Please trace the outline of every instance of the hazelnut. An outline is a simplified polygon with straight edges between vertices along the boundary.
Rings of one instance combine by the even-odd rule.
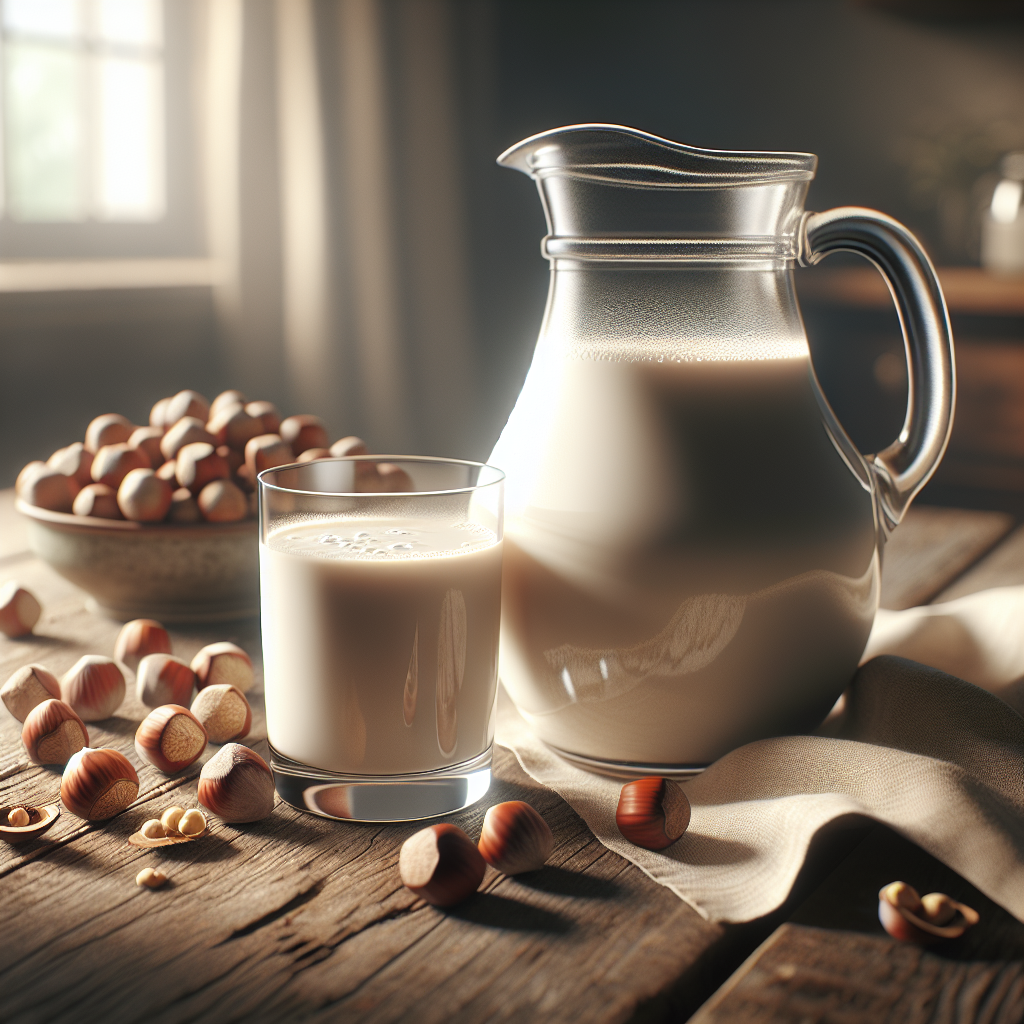
[[[202,767],[198,785],[198,800],[206,808],[227,822],[250,822],[260,820],[272,813],[274,805],[274,782],[268,765],[257,753],[237,743],[228,743]]]
[[[174,704],[167,704],[154,710],[140,723],[135,738],[135,749],[139,756],[167,774],[173,774],[189,766],[201,755],[207,744],[207,734],[202,725],[191,712],[184,707]]]
[[[166,481],[176,488],[177,486],[176,461],[173,459],[165,462],[156,469],[157,476]]]
[[[198,392],[186,389],[179,392],[168,400],[166,415],[169,424],[173,424],[186,417],[195,418],[204,422],[209,418],[210,406],[208,400]]]
[[[621,834],[632,843],[650,850],[662,850],[678,840],[688,826],[690,818],[690,804],[682,790],[676,783],[662,777],[649,777],[632,781],[622,787],[616,813],[616,823]]]
[[[226,641],[207,645],[196,654],[191,663],[191,667],[196,676],[197,686],[200,691],[209,686],[225,684],[236,688],[244,694],[252,687],[254,676],[251,659],[243,649],[235,644]]]
[[[123,701],[125,694],[125,681],[122,672],[112,659],[95,655],[87,655],[80,658],[61,679],[61,699],[66,703],[86,722],[98,721],[111,717]]]
[[[89,424],[85,433],[84,446],[87,451],[94,454],[102,447],[127,442],[135,428],[133,424],[123,416],[116,414],[104,414],[93,419]]]
[[[105,484],[94,483],[83,487],[74,500],[72,511],[75,515],[118,520],[124,520],[123,515],[117,501],[117,493],[115,489]]]
[[[957,903],[946,894],[935,892],[927,894],[921,898],[921,914],[931,923],[938,926],[947,925],[957,915]]]
[[[25,467],[19,475],[16,487],[17,494],[22,500],[31,505],[52,511],[67,513],[71,512],[74,500],[81,487],[75,478],[64,474],[42,462],[34,462]]]
[[[309,448],[302,452],[298,457],[296,461],[300,463],[304,463],[332,457],[330,451],[325,448]]]
[[[321,420],[317,417],[312,415],[294,415],[281,421],[279,432],[283,441],[290,445],[296,456],[311,447],[328,448],[330,443],[328,435]]]
[[[227,462],[230,473],[233,475],[244,465],[244,452],[231,448],[226,445],[220,445],[216,450],[217,454],[223,458]]]
[[[211,403],[209,409],[208,418],[213,419],[224,407],[239,405],[244,407],[248,400],[242,392],[236,389],[228,389],[218,394]]]
[[[170,654],[172,649],[170,637],[166,629],[157,621],[150,619],[135,619],[124,624],[119,632],[115,642],[114,651],[115,660],[125,665],[132,671],[136,671],[141,660],[151,654]]]
[[[125,810],[136,798],[139,786],[138,776],[134,768],[124,755],[111,748],[94,749],[86,747],[72,755],[63,773],[60,792],[62,802],[73,813],[87,820],[95,821],[108,819]]]
[[[117,502],[126,519],[139,522],[160,522],[165,518],[170,508],[174,488],[167,482],[159,478],[152,469],[133,469],[125,476],[118,489]]]
[[[34,595],[15,581],[11,580],[0,585],[0,632],[12,639],[30,634],[41,615],[41,605]]]
[[[181,819],[185,813],[185,809],[176,805],[172,805],[163,812],[160,819],[160,823],[165,832],[179,831],[178,826]]]
[[[212,417],[207,425],[207,430],[215,437],[217,445],[224,445],[236,450],[243,451],[247,442],[252,438],[263,433],[261,419],[250,416],[241,405],[230,405],[222,408]]]
[[[387,493],[402,492],[411,492],[415,490],[413,482],[408,473],[399,466],[392,463],[383,462],[376,464],[377,476],[377,490]]]
[[[22,732],[22,740],[31,761],[39,765],[54,764],[64,765],[74,753],[88,746],[89,739],[85,724],[70,706],[58,699],[48,699],[32,710],[25,721]]]
[[[160,839],[166,837],[166,832],[160,820],[156,819],[150,819],[144,823],[140,830],[141,834],[149,839]]]
[[[175,459],[178,453],[185,445],[196,442],[204,442],[212,444],[214,440],[205,428],[205,421],[198,418],[186,416],[175,421],[165,434],[161,442],[161,453],[167,461]]]
[[[248,511],[248,507],[245,494],[236,484],[226,479],[219,479],[206,484],[199,493],[196,500],[204,519],[209,522],[222,523],[236,522],[246,518]]]
[[[60,688],[58,679],[43,666],[36,664],[28,664],[14,672],[0,689],[0,696],[10,713],[20,722],[24,722],[33,709],[46,700],[60,697]]]
[[[201,834],[207,827],[207,821],[202,812],[196,809],[191,809],[184,812],[180,817],[178,821],[178,830],[182,835],[193,836]]]
[[[14,807],[7,815],[7,822],[8,826],[19,828],[29,825],[31,818],[29,814],[24,807]]]
[[[912,887],[902,882],[893,882],[879,891],[878,917],[885,930],[895,939],[926,945],[945,939],[957,938],[981,919],[977,911],[940,893],[930,893],[921,899]]]
[[[159,399],[152,407],[149,416],[149,425],[159,429],[163,432],[171,425],[167,418],[167,409],[171,400],[170,397]]]
[[[76,442],[53,453],[47,461],[47,465],[64,475],[72,477],[82,486],[86,485],[91,482],[91,467],[93,456],[81,442]]]
[[[896,881],[887,885],[883,891],[885,900],[895,907],[916,912],[921,908],[921,899],[916,889],[903,881]]]
[[[136,876],[136,885],[140,887],[145,887],[151,889],[155,889],[160,887],[166,883],[167,879],[166,875],[162,872],[153,868],[148,867],[141,870]]]
[[[280,415],[275,405],[268,401],[254,401],[246,404],[245,411],[252,417],[261,421],[261,434],[278,434],[281,421]]]
[[[340,439],[332,444],[329,449],[331,457],[341,457],[363,455],[368,454],[368,449],[366,444],[361,438],[354,436],[348,436]]]
[[[173,492],[171,505],[167,518],[169,522],[181,524],[191,524],[204,521],[196,499],[187,488],[180,488]]]
[[[252,717],[250,705],[242,692],[235,685],[217,684],[203,687],[191,705],[191,712],[204,728],[211,742],[219,744],[244,738],[250,730]]]
[[[486,813],[478,848],[485,861],[507,876],[542,868],[551,851],[553,838],[550,828],[538,812],[530,804],[520,801],[509,801],[490,807]]]
[[[158,467],[163,463],[164,459],[160,449],[160,442],[163,436],[162,428],[150,426],[142,426],[135,429],[127,442],[129,447],[143,451],[152,467]]]
[[[178,485],[188,489],[193,495],[198,494],[207,483],[217,479],[224,479],[230,476],[230,468],[226,460],[217,452],[212,444],[205,442],[194,442],[183,447],[176,456],[176,477]]]
[[[433,825],[418,832],[405,841],[400,851],[399,872],[403,884],[418,896],[434,906],[449,907],[460,903],[476,892],[485,874],[485,862],[476,846],[462,830],[451,824],[444,823]]]
[[[34,595],[14,580],[0,584],[0,632],[12,639],[30,634],[41,615],[41,605]]]
[[[257,474],[266,469],[288,464],[294,461],[295,455],[291,447],[278,434],[263,434],[250,439],[245,448],[245,465],[252,483],[255,484]]]
[[[126,442],[101,447],[95,454],[91,468],[91,472],[94,482],[106,484],[116,490],[129,472],[135,469],[152,469],[146,453],[138,449],[129,448]]]
[[[192,691],[196,681],[194,673],[184,660],[165,653],[154,653],[141,658],[136,671],[136,697],[149,707],[156,708],[166,704],[188,705],[191,701]]]

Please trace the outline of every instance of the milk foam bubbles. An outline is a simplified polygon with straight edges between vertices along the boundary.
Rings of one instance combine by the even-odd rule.
[[[502,546],[492,531],[473,522],[352,518],[281,525],[260,548],[268,735],[277,752],[309,766],[343,773],[383,775],[428,771],[468,760],[484,752],[493,740],[493,711],[496,688]]]

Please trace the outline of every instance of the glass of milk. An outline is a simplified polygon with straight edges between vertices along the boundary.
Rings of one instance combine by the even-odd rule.
[[[460,460],[361,456],[317,461],[267,470],[259,475],[261,595],[267,721],[275,782],[282,798],[295,806],[331,818],[374,821],[410,820],[453,812],[478,801],[489,788],[497,677],[502,555],[504,473],[490,466]]]

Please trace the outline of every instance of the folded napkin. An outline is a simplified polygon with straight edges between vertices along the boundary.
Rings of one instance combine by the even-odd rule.
[[[884,822],[947,864],[1019,919],[1024,920],[1024,719],[1009,706],[1024,695],[1024,587],[1005,587],[941,604],[898,612],[880,611],[860,668],[836,708],[816,734],[762,740],[736,749],[682,784],[692,806],[691,824],[681,840],[662,852],[647,851],[622,839],[614,820],[621,782],[595,775],[564,761],[536,738],[502,689],[499,695],[496,741],[513,750],[527,774],[559,793],[587,823],[599,840],[714,921],[743,922],[771,912],[786,899],[816,831],[837,816],[856,812]]]

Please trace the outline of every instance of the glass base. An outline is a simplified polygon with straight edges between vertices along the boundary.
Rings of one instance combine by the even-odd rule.
[[[270,764],[278,793],[284,801],[299,809],[336,820],[374,822],[401,822],[435,817],[459,811],[477,802],[488,792],[491,780],[492,747],[488,747],[484,752],[472,760],[432,771],[399,775],[371,776],[336,773],[311,767],[285,757],[271,747]]]
[[[618,779],[633,779],[651,776],[662,776],[668,778],[687,778],[700,774],[708,766],[704,764],[668,764],[614,761],[591,758],[566,751],[549,744],[545,744],[551,750],[565,760],[588,771]]]

